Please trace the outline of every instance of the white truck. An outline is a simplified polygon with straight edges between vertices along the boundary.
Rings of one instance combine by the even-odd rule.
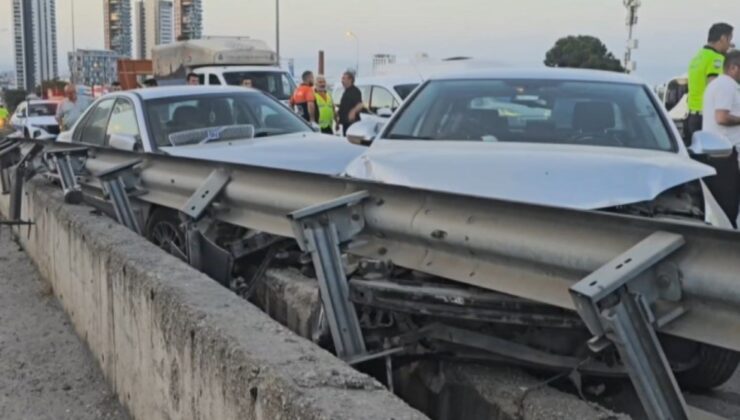
[[[198,74],[201,85],[242,85],[244,80],[250,79],[253,87],[269,93],[283,102],[287,102],[295,88],[295,83],[289,73],[279,67],[277,55],[264,41],[243,37],[205,37],[201,39],[181,41],[154,47],[152,51],[152,62],[154,75],[160,86],[185,83],[186,75],[191,72]]]

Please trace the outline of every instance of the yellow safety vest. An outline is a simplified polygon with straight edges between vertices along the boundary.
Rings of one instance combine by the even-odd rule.
[[[323,129],[331,127],[334,121],[334,104],[330,93],[326,92],[324,98],[321,93],[315,92],[315,99],[317,104],[319,115],[318,122],[319,126]]]

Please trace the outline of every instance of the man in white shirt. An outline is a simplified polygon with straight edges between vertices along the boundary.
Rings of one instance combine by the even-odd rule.
[[[732,142],[736,147],[740,145],[740,51],[732,51],[726,55],[724,66],[724,73],[708,84],[704,97],[703,130],[723,136]]]
[[[89,101],[83,98],[78,98],[76,86],[72,84],[67,84],[64,89],[65,99],[58,105],[56,117],[62,131],[69,130],[89,106]]]

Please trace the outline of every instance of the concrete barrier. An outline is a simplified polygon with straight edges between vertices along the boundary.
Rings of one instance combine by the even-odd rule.
[[[94,214],[88,206],[63,206],[60,191],[37,180],[27,184],[23,205],[23,217],[36,223],[27,233],[23,226],[17,232],[23,245],[64,306],[80,336],[84,338],[113,388],[135,419],[420,419],[427,418],[390,393],[378,382],[354,370],[330,354],[278,324],[257,308],[108,218]],[[7,210],[7,196],[1,200],[3,211]]]

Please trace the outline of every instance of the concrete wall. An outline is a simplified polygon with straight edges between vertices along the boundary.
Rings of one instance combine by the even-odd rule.
[[[27,234],[25,226],[18,230],[20,240],[66,309],[79,335],[85,339],[114,390],[136,419],[421,419],[425,417],[388,392],[376,381],[354,370],[331,355],[272,320],[260,310],[108,218],[93,214],[89,207],[63,205],[59,190],[38,180],[27,184],[23,207],[23,217],[36,223]],[[0,201],[4,210],[8,207],[6,195]]]

